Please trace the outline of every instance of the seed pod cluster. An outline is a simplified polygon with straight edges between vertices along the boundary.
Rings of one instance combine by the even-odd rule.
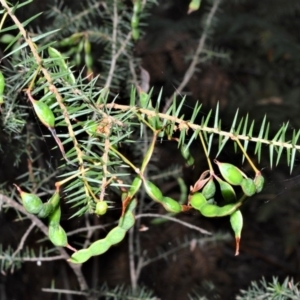
[[[207,199],[205,197],[202,192],[198,192],[191,195],[189,201],[190,205],[194,208],[198,210],[203,216],[208,217],[222,217],[230,215],[237,209],[241,206],[241,202],[234,203],[223,206],[222,207],[215,204],[213,204],[209,203]]]
[[[257,173],[254,180],[248,177],[234,165],[227,163],[222,163],[215,160],[215,161],[224,180],[214,174],[210,175],[210,178],[206,178],[208,171],[204,172],[198,181],[198,184],[191,188],[191,194],[189,198],[189,202],[190,206],[199,211],[204,217],[219,217],[230,216],[230,224],[235,234],[236,244],[235,256],[239,254],[239,247],[243,222],[242,212],[239,209],[243,202],[245,195],[249,197],[263,190],[264,178],[261,173]],[[218,182],[222,196],[225,201],[225,206],[219,206],[211,202],[215,194],[216,190],[214,179]],[[243,189],[244,196],[236,203],[236,195],[233,186],[239,186]],[[197,191],[202,190],[201,193]]]
[[[98,240],[91,244],[88,248],[80,250],[74,253],[71,257],[69,261],[73,263],[78,264],[83,263],[93,256],[100,255],[106,252],[111,246],[119,243],[123,240],[125,236],[127,231],[134,225],[135,221],[134,217],[133,212],[137,204],[137,199],[133,198],[127,208],[125,212],[119,221],[118,226],[114,228],[109,232],[105,238]],[[128,194],[124,192],[123,200],[128,199]]]
[[[227,183],[234,186],[241,186],[241,187],[243,191],[246,196],[250,197],[257,193],[261,192],[262,189],[264,184],[264,179],[262,175],[260,173],[256,175],[255,179],[248,178],[244,173],[235,166],[229,163],[222,163],[216,160],[214,161],[217,165],[222,176]],[[219,183],[222,181],[217,179]]]
[[[23,205],[27,212],[34,214],[41,218],[45,218],[48,217],[49,223],[48,235],[50,240],[55,246],[68,247],[74,250],[70,245],[69,247],[66,233],[60,225],[61,211],[59,203],[60,199],[59,190],[57,190],[49,200],[44,204],[41,199],[36,195],[31,193],[24,192],[19,186],[15,185],[20,195]]]
[[[217,205],[209,203],[204,194],[200,192],[196,192],[190,196],[189,202],[192,207],[200,212],[203,216],[208,217],[219,217],[230,216],[231,224],[236,237],[236,256],[239,252],[239,244],[243,223],[241,214],[238,208],[242,205],[242,201],[235,203],[227,204],[221,207]],[[237,215],[237,210],[239,212]]]

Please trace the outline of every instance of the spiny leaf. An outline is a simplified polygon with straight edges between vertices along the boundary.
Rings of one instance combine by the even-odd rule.
[[[279,140],[280,141],[283,143],[285,142],[285,134],[289,123],[287,121],[287,124],[282,126],[282,129]],[[284,149],[283,146],[279,146],[279,147],[277,155],[276,166],[277,166],[281,157],[283,149]]]
[[[200,105],[197,101],[196,104],[193,110],[193,114],[192,114],[190,122],[193,123],[195,122],[195,120],[199,113],[201,109],[202,105],[201,103]]]
[[[201,127],[206,128],[210,119],[212,112],[212,110],[211,109],[205,119],[205,121],[203,116],[201,123]],[[208,131],[203,131],[204,138],[206,142],[207,143],[208,143],[207,132]]]

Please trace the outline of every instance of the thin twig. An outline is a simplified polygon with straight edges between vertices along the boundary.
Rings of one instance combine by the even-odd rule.
[[[87,297],[89,294],[85,292],[75,291],[62,289],[48,288],[42,288],[42,291],[45,292],[53,293],[64,294],[68,294],[82,296],[80,295],[85,296]]]
[[[31,262],[53,262],[53,261],[65,259],[65,256],[63,255],[56,255],[58,256],[40,257],[20,257],[22,256],[14,257],[13,259],[14,261]],[[1,255],[0,256],[0,260],[4,260],[7,259],[7,256]]]
[[[194,74],[196,70],[196,67],[199,61],[199,57],[203,50],[207,37],[207,32],[210,26],[211,26],[212,20],[216,12],[221,1],[222,0],[215,0],[214,3],[206,20],[203,32],[200,39],[196,50],[192,60],[184,76],[182,81],[179,86],[175,89],[175,91],[171,97],[167,100],[165,105],[162,111],[163,111],[164,114],[168,109],[173,101],[175,96],[180,95],[183,90],[190,80]]]
[[[206,230],[199,227],[186,222],[176,218],[170,216],[158,214],[150,213],[146,213],[142,214],[139,214],[135,216],[136,219],[141,218],[149,217],[150,218],[161,218],[169,220],[180,224],[188,228],[198,231],[203,234],[212,235],[212,233]]]
[[[35,226],[36,226],[34,222],[33,221],[29,227],[28,227],[26,231],[22,237],[20,242],[17,248],[12,255],[12,258],[14,258],[23,248],[25,242],[30,233]]]
[[[129,266],[130,272],[131,286],[133,291],[135,291],[137,287],[138,278],[135,265],[135,256],[136,256],[134,244],[134,227],[129,230],[128,246],[129,248]]]

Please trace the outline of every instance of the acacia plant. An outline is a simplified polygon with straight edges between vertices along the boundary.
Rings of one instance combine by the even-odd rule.
[[[261,124],[255,126],[248,116],[240,117],[237,110],[229,131],[222,128],[218,106],[206,115],[201,114],[201,104],[197,103],[190,118],[186,119],[182,112],[186,100],[181,94],[200,61],[208,54],[204,50],[213,27],[213,20],[219,8],[220,0],[213,1],[208,14],[203,16],[203,32],[184,78],[172,96],[165,101],[163,91],[156,95],[150,90],[147,71],[139,67],[139,60],[133,56],[134,43],[140,38],[143,18],[153,3],[149,1],[134,0],[131,7],[121,1],[90,1],[82,11],[76,15],[78,22],[69,17],[68,9],[53,10],[48,14],[57,28],[34,32],[30,27],[31,22],[40,18],[39,14],[26,20],[19,20],[18,11],[31,4],[31,0],[13,5],[5,0],[1,0],[1,43],[6,46],[2,60],[0,79],[1,126],[1,149],[3,158],[14,148],[14,164],[16,168],[27,160],[27,171],[15,178],[1,182],[1,197],[4,207],[14,209],[21,220],[25,217],[31,221],[17,249],[1,248],[1,271],[6,272],[20,266],[21,262],[28,261],[66,260],[78,279],[80,294],[90,299],[96,296],[88,293],[89,288],[80,266],[91,258],[110,251],[110,247],[121,242],[130,229],[130,238],[138,234],[139,220],[144,217],[152,217],[179,222],[175,214],[195,210],[205,217],[215,218],[229,216],[236,241],[235,255],[239,254],[243,220],[243,203],[250,197],[263,190],[264,176],[249,156],[255,155],[259,164],[262,151],[268,149],[271,166],[278,163],[284,152],[291,171],[294,165],[300,131],[294,130],[288,141],[286,135],[288,124],[283,124],[274,137],[269,134],[269,124],[265,117]],[[192,144],[199,143],[198,152],[203,152],[208,165],[186,193],[186,185],[179,176],[178,182],[182,188],[182,199],[174,199],[162,194],[161,190],[149,174],[154,159],[156,146],[166,140],[175,142],[187,164],[191,169],[196,162],[190,150]],[[119,207],[120,212],[115,223],[101,224],[107,228],[106,235],[99,239],[93,238],[93,234],[99,227],[84,227],[67,233],[61,224],[62,195],[71,218],[85,219],[89,225],[94,215],[101,220],[109,211]],[[218,161],[218,157],[228,143],[233,144],[238,155],[250,165],[253,173],[246,174],[229,162]],[[27,238],[34,228],[38,228],[51,242],[55,250],[51,252],[42,245],[38,254],[25,248]],[[142,266],[136,263],[139,252],[130,251],[130,260],[132,264],[131,281],[135,295],[149,299],[153,293],[142,289],[138,289],[138,281]],[[61,158],[50,163],[43,156],[43,151],[54,151],[41,147],[40,139],[52,139],[59,150],[57,155]],[[168,214],[146,214],[142,194],[162,206]],[[191,1],[189,12],[199,9],[200,1]],[[193,225],[180,221],[184,225],[205,234],[210,233]],[[248,146],[251,142],[256,145],[254,153],[249,153]],[[102,19],[94,27],[90,25],[90,19]],[[86,232],[85,238],[72,238],[81,232]],[[138,140],[143,142],[143,149],[135,149]],[[104,54],[95,60],[96,49]],[[108,291],[104,288],[98,292],[104,294]],[[33,119],[39,127],[33,126]]]

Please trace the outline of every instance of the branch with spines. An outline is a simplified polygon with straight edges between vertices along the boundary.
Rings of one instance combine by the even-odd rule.
[[[295,160],[296,152],[300,150],[300,145],[297,144],[300,134],[300,130],[293,130],[293,137],[291,141],[287,141],[285,139],[288,123],[282,125],[272,139],[269,139],[269,131],[270,125],[266,123],[266,116],[263,120],[257,137],[253,137],[254,120],[248,128],[248,114],[244,120],[242,117],[236,129],[236,125],[238,120],[238,109],[236,113],[230,131],[221,130],[220,120],[218,116],[218,106],[216,109],[214,126],[210,127],[207,125],[211,116],[211,111],[203,121],[201,125],[195,124],[194,122],[198,114],[199,114],[201,105],[196,105],[194,109],[197,113],[193,115],[190,121],[187,121],[182,118],[178,117],[180,110],[176,110],[176,115],[170,115],[170,110],[166,113],[160,113],[155,110],[147,108],[143,108],[136,106],[121,105],[114,102],[115,103],[106,103],[98,106],[99,109],[113,109],[123,111],[131,111],[137,114],[146,115],[149,117],[156,117],[162,120],[162,121],[166,127],[168,122],[173,131],[180,130],[181,134],[185,137],[186,133],[191,128],[194,132],[187,146],[189,147],[192,141],[198,137],[198,132],[201,131],[204,133],[205,139],[208,145],[208,149],[211,149],[213,138],[211,138],[215,135],[219,136],[219,143],[217,156],[219,155],[226,144],[228,140],[239,141],[244,141],[244,147],[247,152],[249,142],[252,142],[256,144],[255,152],[260,162],[261,156],[261,147],[264,144],[269,146],[270,162],[270,166],[273,167],[274,154],[274,150],[278,150],[276,158],[276,165],[278,164],[284,148],[287,150],[287,163],[290,168],[291,173],[292,171]],[[180,138],[180,142],[184,140],[184,138]]]

